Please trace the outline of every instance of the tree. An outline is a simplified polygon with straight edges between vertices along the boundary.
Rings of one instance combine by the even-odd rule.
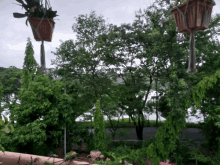
[[[33,47],[31,41],[32,40],[28,37],[27,41],[28,41],[26,48],[25,54],[26,54],[24,59],[23,68],[23,69],[22,86],[27,88],[29,83],[29,82],[33,80],[34,73],[36,72],[36,69],[38,65],[33,55],[34,55],[34,52]]]
[[[20,86],[19,80],[21,76],[21,70],[15,67],[11,66],[8,68],[0,68],[0,82],[2,83],[4,91],[3,92],[1,98],[0,97],[1,102],[3,102],[6,104],[1,108],[0,112],[6,111],[5,109],[9,107],[10,105],[10,101],[13,102],[17,100],[16,96],[19,90],[17,89],[21,87]],[[11,99],[11,98],[14,93],[14,100]],[[9,112],[6,112],[6,116],[7,114]]]
[[[4,101],[9,100],[12,95],[13,94],[17,95],[18,89],[16,89],[20,87],[19,80],[20,76],[21,78],[21,69],[19,69],[13,66],[8,67],[10,68],[6,68],[0,67],[0,81],[4,87],[4,89],[3,96],[2,96]]]
[[[111,82],[105,73],[101,72],[105,69],[100,70],[99,72],[95,69],[102,60],[105,67],[112,65],[117,67],[107,72],[116,79],[115,72],[119,70],[118,68],[120,64],[124,66],[126,63],[134,60],[124,60],[124,56],[123,52],[115,56],[115,52],[120,49],[120,53],[125,49],[129,51],[129,54],[137,54],[138,59],[142,59],[141,66],[143,68],[131,67],[124,68],[124,73],[127,74],[123,76],[125,79],[126,89],[122,84],[119,88],[123,88],[124,92],[128,98],[121,97],[121,101],[120,106],[124,109],[124,105],[130,104],[130,108],[127,111],[128,116],[135,115],[136,120],[138,117],[138,125],[134,119],[137,131],[138,139],[143,139],[142,135],[144,123],[144,119],[142,110],[145,109],[145,110],[150,109],[145,107],[146,99],[142,103],[143,95],[137,99],[134,96],[140,92],[140,90],[147,91],[145,98],[149,95],[152,83],[154,79],[150,76],[150,83],[146,86],[146,80],[148,75],[152,75],[156,70],[156,66],[149,70],[149,66],[154,66],[154,56],[160,52],[161,59],[158,63],[159,66],[163,66],[167,63],[163,62],[165,56],[161,54],[162,51],[156,51],[153,42],[156,42],[156,40],[161,39],[160,35],[152,33],[152,29],[145,27],[149,27],[149,25],[144,25],[134,23],[134,27],[125,24],[120,27],[110,25],[108,29],[102,26],[105,31],[98,28],[101,23],[98,23],[97,19],[94,18],[94,14],[92,13],[89,18],[82,16],[76,20],[78,24],[74,24],[74,32],[78,32],[77,36],[79,41],[74,45],[72,41],[68,41],[63,44],[55,55],[59,56],[54,64],[56,64],[64,68],[68,69],[67,77],[72,77],[72,79],[80,79],[80,83],[88,89],[86,92],[88,97],[94,96],[90,100],[94,103],[97,96],[99,95],[101,99],[103,94],[109,93],[111,89]],[[168,48],[171,42],[166,41],[164,37],[160,44],[165,41],[167,42],[166,48],[163,46],[164,50]],[[146,53],[141,50],[141,46],[150,51]],[[59,69],[59,74],[64,75],[63,69]],[[126,30],[136,30],[133,32],[126,34]],[[137,47],[132,48],[132,44],[137,44],[140,43]],[[85,49],[87,45],[90,45],[88,51]],[[85,30],[82,32],[80,27],[84,27]],[[148,57],[146,61],[142,60],[144,57]],[[99,35],[97,38],[96,34],[96,30]],[[135,76],[131,74],[135,71]],[[98,22],[104,22],[102,19]],[[69,64],[62,64],[66,62]],[[134,111],[135,108],[139,110]],[[167,23],[167,29],[169,23]]]
[[[105,20],[101,17],[96,17],[95,12],[91,12],[89,17],[87,16],[81,15],[76,19],[77,23],[73,27],[73,31],[77,33],[77,40],[75,43],[71,40],[63,42],[57,52],[53,52],[57,57],[57,59],[52,61],[52,64],[55,64],[57,69],[56,74],[66,78],[70,80],[77,80],[81,86],[80,89],[83,94],[83,97],[87,99],[86,103],[88,103],[88,110],[93,107],[98,97],[102,103],[102,96],[106,94],[105,90],[106,91],[110,91],[110,87],[112,83],[111,77],[116,78],[113,71],[107,72],[108,68],[107,64],[99,70],[97,70],[97,67],[101,66],[101,62],[104,60],[101,54],[97,50],[95,43],[99,34],[107,33],[109,26],[105,26]],[[82,31],[82,27],[84,27],[84,31]]]
[[[94,122],[95,136],[95,146],[96,150],[98,150],[102,152],[106,151],[107,148],[106,143],[106,138],[105,125],[103,116],[101,112],[100,105],[100,100],[97,100],[96,106],[96,110],[94,118]]]
[[[6,88],[4,95],[8,97],[5,100],[6,103],[2,109],[9,108],[13,105],[11,104],[16,104],[17,98],[18,87],[19,89],[22,81],[22,88],[27,87],[30,80],[32,81],[34,77],[34,74],[38,65],[35,60],[33,54],[34,56],[34,52],[32,44],[30,38],[29,39],[28,37],[27,42],[28,40],[26,48],[25,53],[26,54],[24,59],[23,70],[18,69],[15,67],[10,67],[8,71],[1,77],[1,81]],[[12,93],[13,94],[15,95],[15,99],[12,102],[14,103],[10,104]],[[20,81],[21,78],[21,83]],[[10,76],[10,80],[9,78]]]
[[[193,75],[185,75],[181,73],[183,69],[176,69],[181,67],[180,60],[175,60],[175,51],[173,50],[170,56],[171,61],[170,74],[171,72],[170,78],[164,79],[172,84],[168,89],[167,96],[168,106],[170,107],[170,111],[167,119],[165,123],[165,126],[158,130],[156,137],[156,142],[148,147],[147,155],[151,155],[153,163],[158,163],[158,162],[172,156],[170,155],[175,149],[175,140],[171,139],[175,136],[178,136],[178,132],[184,127],[184,123],[183,119],[185,118],[186,111],[189,106],[193,105],[191,101],[195,101],[198,106],[201,100],[205,97],[204,88],[211,87],[211,83],[216,82],[217,71],[212,77],[210,83],[206,84],[206,87],[201,84],[209,79],[204,79],[203,82],[199,83],[198,82],[199,79],[203,79],[205,74],[209,74],[210,76],[210,71],[215,72],[216,70],[211,69],[213,65],[208,62],[206,66],[210,66],[207,71],[202,70],[203,66],[198,67],[199,72]],[[200,31],[195,34],[198,34],[198,42],[200,42],[197,48],[198,56],[197,55],[198,61],[201,61],[201,50],[208,49],[208,45],[212,45],[212,48],[207,52],[207,56],[213,58],[213,45],[209,42],[208,37],[204,40],[204,39],[199,40],[200,35],[205,32]],[[183,91],[185,84],[181,78],[184,79],[188,86],[188,90]],[[175,45],[171,45],[169,49],[175,49]],[[177,143],[177,156],[179,151],[178,146],[178,140]],[[212,110],[213,113],[218,114],[217,111]],[[181,45],[182,46],[186,45],[187,41]],[[217,119],[214,115],[212,119],[217,120]],[[180,102],[180,100],[184,100],[185,96],[185,101]],[[161,4],[165,1],[160,1]],[[216,61],[216,68],[218,65]],[[173,135],[170,135],[171,131]],[[210,127],[212,124],[208,126]],[[208,132],[211,133],[211,131]]]
[[[116,134],[119,127],[119,120],[122,115],[123,114],[125,113],[118,105],[119,100],[118,93],[113,92],[115,91],[113,88],[110,96],[106,95],[102,96],[102,102],[101,107],[103,114],[103,115],[107,116],[108,120],[109,120],[110,128],[112,139],[114,139]],[[117,117],[118,119],[117,123],[113,121],[113,117]],[[121,113],[117,113],[120,111],[121,109]],[[116,85],[115,86],[116,88]]]
[[[5,136],[4,142],[10,151],[11,150],[18,152],[27,152],[31,154],[37,154],[44,155],[48,153],[50,149],[55,147],[57,140],[61,138],[63,133],[63,124],[66,123],[67,125],[67,136],[75,127],[75,119],[84,113],[87,109],[84,105],[85,100],[79,97],[77,92],[77,88],[75,88],[74,84],[67,86],[67,91],[70,90],[70,93],[65,94],[62,90],[64,86],[64,82],[60,80],[54,80],[50,83],[48,76],[44,75],[37,75],[32,82],[30,82],[28,87],[21,90],[19,94],[19,99],[21,100],[21,104],[16,104],[11,111],[10,120],[17,121],[15,125],[16,130],[13,134],[9,134],[9,136]],[[39,120],[42,116],[43,120]],[[47,138],[47,136],[51,136],[51,138]],[[72,118],[68,118],[69,115]],[[65,109],[68,111],[63,111]],[[17,145],[10,145],[15,144]]]
[[[161,29],[156,26],[155,20],[159,19],[161,15],[157,14],[157,15],[151,13],[145,12],[150,16],[153,26],[154,30],[150,29],[150,25],[144,25],[140,20],[140,14],[135,16],[138,18],[132,25],[126,24],[121,25],[120,27],[114,26],[112,28],[108,35],[104,34],[99,36],[98,44],[97,48],[101,49],[100,54],[104,51],[105,63],[109,65],[116,65],[116,67],[122,66],[123,68],[122,78],[124,81],[124,85],[118,85],[120,89],[120,93],[121,99],[119,104],[121,108],[126,109],[126,112],[131,118],[133,120],[136,127],[137,136],[139,140],[143,139],[142,135],[145,119],[144,121],[143,111],[149,110],[146,103],[147,98],[149,94],[152,89],[152,84],[156,77],[152,75],[156,74],[157,68],[161,68],[160,69],[160,78],[164,73],[164,77],[167,76],[166,69],[168,58],[164,57],[164,51],[167,50],[170,45],[170,40],[167,39],[171,34],[167,34],[166,36],[162,35],[166,29],[170,28],[168,26],[169,22],[165,23],[165,28]],[[127,62],[133,64],[135,58],[141,60],[141,65],[137,67],[131,66],[127,66]],[[141,90],[147,92],[143,95],[137,96]],[[129,52],[128,53],[130,58],[125,59],[126,55],[125,50]],[[115,51],[119,51],[120,53],[116,55]],[[146,85],[147,77],[148,79],[148,84]],[[129,106],[129,108],[125,108],[125,105]],[[146,51],[141,50],[143,47]],[[159,60],[155,61],[157,57]],[[156,30],[155,34],[154,32],[155,28]],[[143,100],[144,96],[145,98],[144,102]],[[136,124],[136,118],[138,121]],[[157,62],[157,67],[155,65]],[[159,34],[156,32],[159,31]]]

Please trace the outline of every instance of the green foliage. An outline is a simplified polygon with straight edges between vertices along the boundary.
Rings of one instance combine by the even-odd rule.
[[[54,163],[45,162],[45,165],[54,165]]]
[[[1,141],[3,133],[7,133],[15,131],[14,130],[13,126],[9,123],[7,118],[3,115],[5,121],[2,120],[2,116],[0,119],[0,151],[3,151],[4,154],[5,149],[2,145]],[[0,103],[1,105],[1,100],[3,93],[3,86],[0,82]],[[1,161],[0,163],[2,163]]]
[[[2,112],[7,108],[11,109],[10,105],[11,107],[10,101],[11,101],[13,105],[16,102],[17,98],[18,88],[20,88],[19,78],[21,77],[21,73],[20,69],[10,66],[12,67],[6,68],[4,68],[0,67],[0,81],[3,86],[3,92],[0,98],[0,100],[5,102],[6,104],[2,107],[0,107],[1,110],[0,111]],[[15,95],[14,100],[11,100],[10,97],[13,93]],[[7,115],[7,110],[6,113]]]
[[[27,147],[32,146],[29,153],[38,153],[39,155],[40,149],[43,155],[48,154],[43,152],[48,152],[45,145],[46,142],[48,147],[54,147],[58,139],[62,137],[63,131],[64,121],[67,125],[67,131],[73,130],[75,119],[83,113],[81,109],[75,110],[80,103],[77,103],[78,95],[74,91],[74,85],[71,85],[70,89],[67,85],[67,88],[72,90],[70,95],[66,94],[62,91],[64,84],[59,80],[55,80],[50,82],[48,77],[44,75],[37,75],[31,83],[30,81],[28,88],[23,88],[19,93],[19,97],[21,101],[21,105],[15,105],[13,109],[11,109],[11,114],[10,119],[16,121],[16,128],[19,128],[14,132],[15,133],[5,137],[4,143],[10,148],[21,152],[25,150],[28,151]],[[49,140],[47,137],[45,137],[49,135],[52,137]],[[44,120],[38,120],[41,116]],[[72,119],[67,117],[71,115]],[[68,111],[63,111],[64,108]],[[45,148],[43,151],[42,148]]]
[[[103,152],[105,156],[106,154],[110,159],[110,161],[107,161],[107,164],[116,165],[116,164],[119,165],[124,164],[125,159],[129,158],[128,157],[127,155],[125,156],[117,156],[119,155],[115,156],[117,154],[110,152]],[[99,163],[104,164],[102,163],[106,164],[102,161],[96,161],[95,159],[94,163]],[[121,159],[121,164],[120,162]]]
[[[180,44],[176,42],[177,34],[175,23],[170,12],[173,7],[168,0],[156,0],[161,9],[152,5],[142,15],[141,10],[135,14],[136,20],[131,24],[123,24],[119,27],[114,25],[104,26],[105,20],[100,17],[98,19],[93,11],[89,17],[82,15],[76,19],[77,23],[73,27],[74,32],[77,32],[77,37],[78,41],[74,44],[72,40],[62,43],[56,54],[58,57],[55,62],[60,69],[57,69],[55,73],[62,76],[67,75],[65,81],[69,84],[75,84],[68,87],[69,93],[64,95],[61,90],[65,85],[60,81],[50,82],[49,78],[37,76],[32,83],[30,80],[32,73],[23,75],[22,82],[31,82],[20,93],[21,105],[11,105],[12,119],[18,121],[16,135],[15,137],[3,135],[9,139],[4,141],[6,145],[7,140],[13,144],[30,145],[34,140],[31,135],[35,133],[42,147],[44,138],[44,134],[48,135],[50,129],[54,145],[57,139],[62,138],[63,123],[67,123],[67,132],[72,134],[71,129],[78,129],[73,121],[82,114],[92,107],[99,97],[101,97],[103,114],[108,114],[109,118],[114,116],[118,112],[119,107],[127,114],[131,117],[132,121],[137,128],[143,127],[145,123],[143,112],[153,113],[152,103],[142,99],[148,97],[151,90],[157,89],[153,84],[157,79],[159,83],[157,90],[162,97],[159,101],[161,109],[167,119],[164,125],[159,128],[155,139],[145,144],[142,150],[132,151],[131,158],[136,159],[138,154],[146,153],[154,162],[164,161],[171,156],[172,152],[177,150],[179,153],[182,148],[187,154],[187,150],[179,144],[179,131],[184,128],[187,109],[195,104],[199,110],[203,105],[203,112],[209,115],[203,127],[208,142],[210,146],[214,146],[218,140],[220,117],[218,104],[219,90],[219,57],[219,43],[210,41],[219,30],[212,30],[218,26],[219,18],[214,19],[210,24],[210,28],[205,31],[200,31],[195,34],[197,47],[197,59],[198,63],[205,61],[201,66],[198,65],[198,73],[191,75],[187,74],[186,70],[188,66],[188,54],[189,36],[185,35],[186,40]],[[79,128],[75,133],[86,137],[86,143],[92,148],[97,147],[101,150],[105,150],[105,127],[102,114],[98,104],[95,115],[96,141],[88,140],[94,137],[83,129],[85,128]],[[107,68],[111,65],[118,67],[124,67],[121,76],[125,84],[120,85],[116,85],[110,80],[109,75],[116,79],[115,74],[117,70],[113,70],[107,71],[103,69],[98,71],[96,69],[101,61]],[[141,65],[137,67],[127,67],[127,63],[131,63],[135,59],[141,60]],[[201,100],[209,102],[214,96],[216,103],[201,103]],[[180,163],[187,155],[182,154],[177,158]],[[3,80],[5,82],[14,82],[16,78],[10,78],[10,81]],[[42,125],[38,122],[39,117],[43,117]],[[163,26],[159,27],[159,22],[162,22]],[[190,87],[185,92],[185,86]],[[12,91],[12,88],[7,88],[7,91]],[[217,144],[215,150],[219,153]],[[28,54],[34,53],[29,49]],[[137,136],[142,130],[138,129]],[[145,24],[143,19],[149,20]],[[149,10],[155,7],[155,11]],[[166,90],[161,88],[166,86]],[[29,143],[25,141],[29,138]],[[118,152],[123,152],[121,148]],[[47,129],[43,128],[46,124]],[[29,63],[34,65],[33,61]],[[73,116],[71,119],[67,116]],[[92,143],[97,145],[93,147]],[[77,138],[75,141],[80,142]],[[126,58],[128,53],[129,58]]]
[[[23,73],[21,83],[22,81],[22,88],[27,88],[30,81],[34,80],[33,79],[34,74],[38,65],[34,57],[34,53],[33,46],[31,42],[31,40],[32,39],[28,38],[28,42],[26,48],[25,54],[26,54],[24,59],[23,68]]]
[[[4,88],[3,87],[2,83],[0,81],[0,104],[1,104],[2,99],[3,95]],[[2,111],[2,109],[0,105],[0,111],[1,113]]]
[[[46,144],[42,143],[46,140],[46,135],[44,131],[41,130],[45,129],[46,124],[40,123],[39,124],[39,120],[35,121],[37,122],[33,122],[30,126],[30,124],[27,126],[19,126],[19,127],[15,125],[15,130],[12,134],[6,135],[4,137],[2,142],[7,146],[6,148],[8,151],[26,153],[27,151],[27,153],[39,155],[43,155],[45,154],[43,149],[45,148],[45,149],[47,148],[43,146]],[[28,130],[28,127],[32,127],[30,128]],[[33,148],[29,147],[32,146]]]
[[[148,139],[143,141],[143,143],[142,147],[143,147],[147,148],[150,144],[155,142],[155,137]]]
[[[168,101],[166,97],[166,95],[162,96],[161,96],[158,102],[158,111],[162,113],[161,116],[165,118],[167,118],[169,114],[169,113],[171,110],[171,109],[168,105]]]
[[[118,156],[119,155],[124,156],[130,154],[131,150],[131,147],[125,146],[120,146],[122,145],[119,146],[115,148],[111,148],[109,151],[114,153]]]
[[[109,158],[112,160],[118,160],[114,156],[115,155],[117,155],[118,158],[120,154],[120,157],[124,157],[124,160],[128,161],[126,162],[130,162],[134,163],[134,161],[139,160],[137,161],[141,164],[145,164],[144,163],[146,160],[146,153],[145,149],[146,149],[145,147],[140,149],[135,150],[130,147],[129,147],[125,145],[126,146],[120,146],[116,148],[113,148],[108,152],[113,153],[114,153],[113,157],[114,157],[114,159]],[[104,156],[109,157],[112,155],[107,154]],[[123,159],[118,159],[121,160]]]
[[[21,6],[26,10],[25,14],[17,13],[13,13],[13,16],[16,18],[21,18],[28,17],[26,21],[26,24],[28,27],[27,22],[29,19],[29,17],[36,17],[43,18],[41,17],[53,18],[59,15],[55,14],[58,12],[56,11],[52,11],[52,8],[51,7],[48,9],[44,7],[44,4],[40,3],[40,0],[28,1],[26,0],[26,2],[27,4],[24,3],[23,0],[15,0],[20,3],[19,6]],[[33,7],[35,7],[34,13],[29,10]],[[44,15],[45,10],[46,12]],[[41,2],[43,2],[42,0]]]
[[[205,91],[210,88],[213,88],[213,85],[216,84],[218,78],[220,78],[220,70],[217,70],[214,74],[208,77],[203,78],[203,80],[198,83],[193,89],[193,100],[194,100],[197,107],[199,108],[201,105],[200,101],[205,97]]]
[[[5,120],[4,122],[1,117],[0,120],[0,152],[1,150],[4,154],[5,149],[2,145],[1,141],[3,133],[7,133],[11,132],[11,134],[14,130],[13,126],[9,123],[7,118],[4,116],[3,116]],[[1,94],[1,90],[0,92]]]
[[[117,132],[120,136],[120,141],[121,143],[124,137],[125,136],[129,134],[130,130],[131,129],[125,129],[121,130],[120,131],[118,130]]]
[[[96,106],[96,110],[94,118],[94,122],[95,136],[95,146],[96,150],[100,150],[98,151],[102,152],[107,150],[106,141],[105,125],[103,116],[101,112],[100,105],[100,100],[97,100]]]
[[[86,144],[89,151],[96,149],[95,148],[94,134],[91,132],[89,132],[88,127],[85,126],[80,123],[79,124],[78,122],[74,124],[74,128],[72,125],[71,129],[68,129],[67,134],[72,133],[68,136],[67,137],[67,150],[71,150],[71,144],[74,144],[75,143],[80,146],[82,143],[81,139],[79,138],[83,138],[84,140],[85,146]],[[62,137],[63,139],[63,136]]]
[[[73,151],[71,151],[67,153],[66,154],[65,160],[75,159],[77,157],[77,153],[71,156],[69,155],[71,155]]]
[[[166,120],[164,125],[160,127],[159,128],[155,137],[155,143],[151,143],[148,147],[147,150],[147,154],[152,161],[153,164],[158,164],[160,160],[161,161],[165,162],[166,159],[170,157],[171,154],[175,151],[177,146],[176,143],[178,141],[180,132],[185,126],[185,114],[186,112],[181,109],[181,104],[179,100],[177,100],[177,97],[173,97],[176,95],[175,91],[179,88],[177,75],[175,70],[176,68],[175,62],[170,68],[171,72],[170,76],[169,81],[172,82],[167,93],[169,99],[168,100],[168,105],[171,109],[171,110]],[[189,101],[186,98],[185,102]],[[184,98],[184,94],[182,97]]]
[[[214,151],[215,153],[219,150],[220,150],[219,146],[215,144],[218,144],[218,141],[220,132],[220,128],[217,124],[219,123],[220,119],[218,116],[220,113],[220,107],[216,105],[212,107],[211,111],[205,121],[202,125],[202,131],[205,136],[206,146],[207,149],[209,149],[209,151]]]
[[[106,95],[102,96],[102,108],[103,114],[107,116],[108,117],[108,121],[105,122],[105,127],[107,126],[112,129],[110,129],[112,137],[113,140],[114,138],[117,133],[118,128],[120,127],[124,128],[123,126],[127,125],[125,123],[121,121],[119,123],[119,118],[126,113],[122,112],[124,111],[119,111],[119,105],[117,103],[119,102],[119,98],[117,93],[113,92],[111,92],[111,95]],[[111,119],[114,117],[117,117],[118,119],[117,121]],[[115,90],[113,89],[112,89],[113,91]]]

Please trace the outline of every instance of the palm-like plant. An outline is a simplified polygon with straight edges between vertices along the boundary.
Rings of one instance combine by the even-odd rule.
[[[13,13],[13,16],[16,18],[21,18],[28,17],[26,21],[26,24],[28,27],[27,22],[28,20],[33,17],[37,17],[42,18],[42,17],[53,18],[59,15],[55,14],[58,12],[56,11],[52,11],[52,10],[51,6],[48,10],[44,7],[43,8],[43,4],[40,4],[40,0],[25,0],[26,1],[26,5],[23,1],[23,0],[15,0],[21,4],[16,4],[23,7],[26,11],[24,14],[20,13]],[[31,8],[33,8],[34,6],[35,8],[34,12],[31,12]]]

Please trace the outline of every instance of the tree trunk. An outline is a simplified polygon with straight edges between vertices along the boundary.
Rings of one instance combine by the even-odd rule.
[[[156,124],[158,127],[158,109],[156,107]]]
[[[138,140],[143,140],[143,129],[144,127],[140,125],[135,127],[136,129],[136,133]]]

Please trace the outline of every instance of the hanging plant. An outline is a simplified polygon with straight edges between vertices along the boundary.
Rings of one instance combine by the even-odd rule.
[[[43,7],[43,4],[40,4],[40,0],[25,0],[26,1],[26,5],[23,1],[23,0],[15,0],[21,4],[16,4],[23,7],[26,11],[24,14],[20,13],[13,13],[13,16],[16,18],[22,18],[27,17],[26,24],[28,27],[27,22],[28,20],[33,17],[44,18],[42,17],[47,18],[53,18],[59,15],[55,14],[57,13],[57,11],[53,11],[51,7],[47,10],[47,8]],[[46,12],[44,15],[44,10],[46,10]]]
[[[175,22],[179,33],[185,33],[189,34],[192,32],[190,31],[195,32],[200,30],[204,30],[208,28],[211,18],[212,9],[215,4],[214,0],[181,0],[179,1],[183,2],[178,5],[177,4],[179,0],[176,0],[175,4],[173,5],[175,6],[172,10],[173,15],[175,18]]]
[[[184,3],[177,6],[178,1],[180,0],[176,0],[175,4],[173,5],[175,6],[171,11],[175,19],[175,23],[179,33],[185,33],[189,35],[190,35],[189,54],[188,73],[195,73],[197,72],[196,65],[196,58],[195,39],[195,34],[193,34],[197,31],[208,29],[211,18],[212,9],[215,4],[214,0],[181,0],[181,2],[185,2]]]

